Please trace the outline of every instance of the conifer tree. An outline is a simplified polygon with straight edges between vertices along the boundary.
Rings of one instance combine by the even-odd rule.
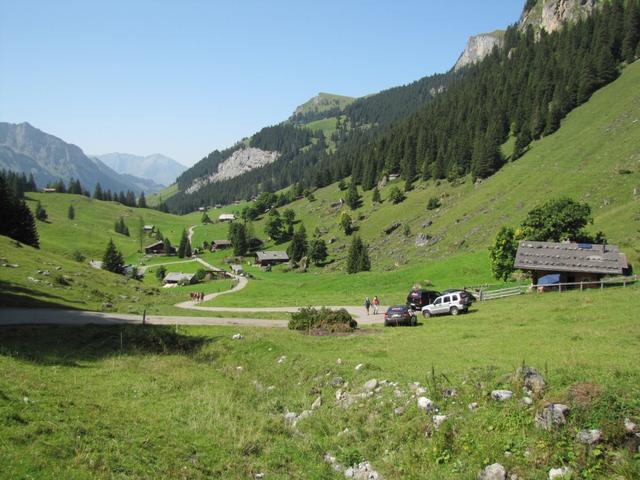
[[[310,244],[309,249],[309,258],[315,265],[319,265],[326,260],[328,256],[328,252],[326,242],[321,239],[313,239]]]
[[[164,251],[165,255],[171,255],[173,252],[173,248],[169,238],[165,238],[163,239],[164,247]]]
[[[35,213],[36,219],[37,219],[44,222],[48,219],[48,215],[46,211],[43,206],[42,206],[40,201],[38,201],[36,207]]]
[[[144,192],[141,192],[140,196],[138,200],[138,207],[141,208],[147,208],[147,204]]]
[[[189,242],[187,232],[184,228],[181,235],[181,238],[177,252],[179,258],[183,258],[188,255],[187,254],[187,250],[189,246]]]
[[[235,256],[243,256],[247,252],[248,246],[247,230],[245,225],[237,222],[233,222],[229,224],[228,238],[232,245]]]
[[[103,191],[101,186],[99,182],[96,184],[93,196],[93,198],[99,200],[103,200]]]
[[[347,273],[352,274],[363,271],[370,271],[370,261],[368,253],[368,245],[362,241],[359,236],[354,236],[354,237],[350,246],[347,259]]]
[[[357,187],[353,180],[352,181],[348,189],[346,197],[346,202],[348,206],[349,206],[351,210],[355,210],[360,207],[360,203],[361,198],[358,192]]]
[[[640,42],[640,7],[637,0],[629,0],[626,15],[626,19],[624,27],[624,36],[622,44],[622,57],[629,63],[634,61],[636,57],[636,53]]]
[[[103,264],[102,268],[113,273],[123,274],[124,270],[124,261],[123,257],[121,253],[116,247],[112,239],[110,239],[107,248],[103,257]]]
[[[340,225],[345,235],[350,236],[353,231],[353,226],[351,217],[345,212],[342,212],[340,219]]]
[[[204,224],[211,224],[212,222],[210,218],[206,212],[204,212],[201,219],[201,223]]]
[[[303,223],[301,223],[298,229],[294,234],[291,242],[287,250],[287,252],[290,258],[295,261],[298,262],[307,254],[308,248],[307,238],[306,234],[306,230]]]
[[[375,187],[372,194],[372,202],[375,203],[381,203],[381,195],[379,189],[376,187]]]
[[[68,214],[67,212],[68,219],[72,220],[75,219],[75,210],[72,204],[70,204],[68,210]]]

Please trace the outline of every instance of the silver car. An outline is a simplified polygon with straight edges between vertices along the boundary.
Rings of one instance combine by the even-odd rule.
[[[426,318],[436,315],[441,315],[446,314],[457,315],[460,313],[464,313],[468,311],[469,305],[464,296],[459,292],[451,292],[436,298],[434,302],[422,308],[422,315]]]

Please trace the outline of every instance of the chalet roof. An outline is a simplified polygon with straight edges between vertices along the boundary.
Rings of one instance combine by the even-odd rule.
[[[189,283],[193,279],[195,275],[191,274],[175,272],[169,272],[165,277],[163,281],[165,283],[179,283],[183,281]]]
[[[229,246],[231,245],[231,241],[227,240],[213,240],[212,243],[213,245],[224,246]]]
[[[622,273],[629,266],[625,255],[619,251],[618,247],[613,245],[607,245],[568,243],[561,243],[526,241],[520,241],[513,267],[520,269],[555,272],[576,272],[613,275]]]
[[[163,247],[164,247],[164,243],[161,239],[160,241],[155,242],[145,247],[145,249],[148,249],[162,246]]]
[[[235,218],[236,218],[234,214],[220,214],[219,216],[219,220],[235,220]]]
[[[259,262],[266,261],[289,261],[289,257],[287,253],[283,251],[256,251],[256,257]]]
[[[154,225],[144,225],[144,230],[152,230],[154,229]]]

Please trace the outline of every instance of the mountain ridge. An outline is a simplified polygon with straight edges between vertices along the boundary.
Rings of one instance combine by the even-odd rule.
[[[159,153],[154,153],[149,155],[143,156],[120,152],[105,153],[107,154],[92,155],[117,172],[121,174],[126,174],[145,179],[151,180],[160,185],[165,186],[172,184],[175,180],[187,167],[167,156]]]

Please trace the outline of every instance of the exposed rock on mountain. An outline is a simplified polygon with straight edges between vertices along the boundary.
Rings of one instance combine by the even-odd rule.
[[[140,156],[124,153],[110,153],[95,156],[100,160],[118,173],[132,175],[141,178],[151,180],[158,184],[166,186],[172,184],[181,173],[186,170],[185,166],[168,157],[161,154],[154,154],[146,156]]]
[[[59,138],[48,134],[34,127],[27,123],[15,124],[0,122],[0,168],[34,175],[37,185],[42,186],[61,179],[68,182],[71,178],[78,179],[85,188],[92,190],[99,181],[104,190],[121,191],[131,190],[137,193],[141,191],[153,192],[159,190],[160,186],[151,181],[119,174],[97,159],[87,157],[79,147],[65,142]]]
[[[559,29],[565,21],[574,22],[586,17],[592,13],[602,1],[600,0],[538,0],[537,3],[524,11],[520,21],[520,27],[523,31],[531,24],[535,30],[543,29],[550,33]]]
[[[456,63],[454,69],[456,71],[468,65],[473,64],[481,60],[489,54],[490,54],[494,47],[500,47],[503,45],[504,31],[499,30],[494,32],[476,35],[469,38],[467,45],[465,49]]]
[[[217,172],[205,177],[199,178],[185,191],[190,194],[211,183],[236,177],[255,169],[272,163],[278,159],[280,155],[278,152],[271,152],[252,147],[248,147],[234,151],[230,157],[218,165]]]

